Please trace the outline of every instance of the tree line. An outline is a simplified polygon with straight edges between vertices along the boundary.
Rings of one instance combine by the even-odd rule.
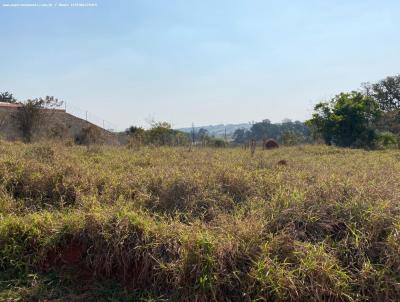
[[[282,144],[291,145],[318,142],[343,147],[366,148],[375,148],[393,146],[399,146],[400,128],[400,75],[387,77],[375,83],[363,83],[358,90],[340,93],[330,100],[316,104],[311,118],[305,122],[285,120],[280,123],[272,123],[267,119],[260,122],[253,123],[250,129],[237,129],[234,133],[230,142],[227,138],[216,138],[210,135],[206,129],[193,130],[190,134],[172,128],[171,124],[164,122],[152,122],[150,129],[146,130],[140,127],[132,126],[127,129],[124,134],[131,145],[148,144],[163,146],[186,145],[198,145],[224,147],[229,143],[238,144],[247,144],[250,140],[260,141],[267,139],[273,139]],[[22,105],[15,117],[22,132],[25,142],[31,142],[33,129],[43,118],[43,108],[54,108],[60,106],[61,102],[53,97],[38,98],[20,102],[14,98],[10,92],[0,93],[0,102],[17,103]]]
[[[343,147],[375,148],[380,147],[397,146],[399,142],[400,130],[400,75],[386,77],[386,78],[375,83],[364,83],[358,91],[353,91],[339,94],[327,102],[321,102],[315,105],[312,118],[305,122],[310,129],[315,140],[322,139],[327,145],[335,145]]]
[[[233,135],[233,142],[237,144],[243,144],[253,140],[260,141],[267,139],[274,139],[282,144],[289,145],[318,142],[343,147],[364,148],[397,147],[400,143],[400,75],[387,77],[375,83],[363,83],[358,90],[340,93],[330,100],[316,104],[311,118],[305,122],[285,120],[281,123],[272,123],[267,119],[253,124],[249,130],[243,129],[236,130]]]
[[[250,140],[261,141],[265,139],[273,139],[282,144],[289,145],[293,145],[305,143],[310,143],[312,140],[311,133],[309,127],[302,122],[298,121],[292,122],[291,120],[287,119],[279,123],[271,123],[271,121],[267,119],[253,124],[249,130],[243,129],[238,129],[234,132],[233,137],[233,142],[236,144],[244,144],[250,141]]]
[[[145,145],[166,146],[180,146],[197,145],[219,147],[223,147],[227,145],[224,139],[211,137],[206,129],[202,128],[197,131],[193,130],[190,134],[185,132],[173,129],[170,123],[152,121],[150,124],[150,128],[146,130],[142,127],[132,126],[126,129],[125,133],[129,138],[129,144],[133,146]]]

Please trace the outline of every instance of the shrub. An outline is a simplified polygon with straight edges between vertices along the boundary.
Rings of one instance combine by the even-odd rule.
[[[101,131],[98,127],[90,125],[89,126],[82,128],[80,134],[78,134],[75,138],[75,142],[80,145],[84,145],[88,146],[96,144],[100,144],[104,142],[104,138]]]
[[[399,143],[398,138],[396,135],[390,132],[383,132],[378,134],[377,139],[379,146],[383,147],[384,148],[397,148]]]
[[[44,98],[30,99],[25,102],[21,103],[21,107],[18,108],[17,112],[14,117],[18,124],[25,142],[31,142],[35,129],[42,123],[44,122],[46,116],[50,111],[47,109],[58,107],[62,105],[62,102],[53,97],[47,96]]]

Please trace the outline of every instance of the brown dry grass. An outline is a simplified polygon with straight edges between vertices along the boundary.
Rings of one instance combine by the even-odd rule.
[[[293,147],[270,151],[257,151],[253,157],[248,150],[232,149],[195,149],[190,152],[182,148],[143,148],[138,151],[107,147],[90,149],[53,144],[31,145],[0,142],[0,300],[105,300],[258,301],[400,301],[400,209],[399,205],[400,155],[398,151],[362,151],[320,146]]]

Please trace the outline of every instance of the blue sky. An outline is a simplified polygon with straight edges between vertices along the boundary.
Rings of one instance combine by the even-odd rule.
[[[130,125],[145,125],[149,118],[171,122],[176,127],[190,126],[192,122],[196,125],[258,121],[267,118],[275,122],[287,118],[305,120],[310,116],[313,104],[333,96],[337,93],[358,88],[361,82],[378,80],[386,76],[400,73],[400,1],[396,0],[306,0],[279,1],[257,0],[184,0],[180,1],[168,0],[98,0],[95,8],[20,8],[0,7],[0,36],[3,44],[0,50],[0,90],[12,91],[18,99],[48,95],[53,95],[67,101],[67,107],[86,110],[113,123],[116,128],[123,129]],[[24,1],[0,0],[0,4],[9,3],[37,3],[76,2],[80,1]]]

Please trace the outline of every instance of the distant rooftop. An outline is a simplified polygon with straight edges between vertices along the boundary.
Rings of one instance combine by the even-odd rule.
[[[0,108],[21,108],[23,105],[19,103],[14,103],[0,102]],[[40,108],[43,110],[47,110],[60,111],[65,112],[65,109],[55,108]]]
[[[4,102],[0,102],[0,108],[5,108],[3,107],[12,108],[18,108],[22,106],[21,104],[11,103]]]

